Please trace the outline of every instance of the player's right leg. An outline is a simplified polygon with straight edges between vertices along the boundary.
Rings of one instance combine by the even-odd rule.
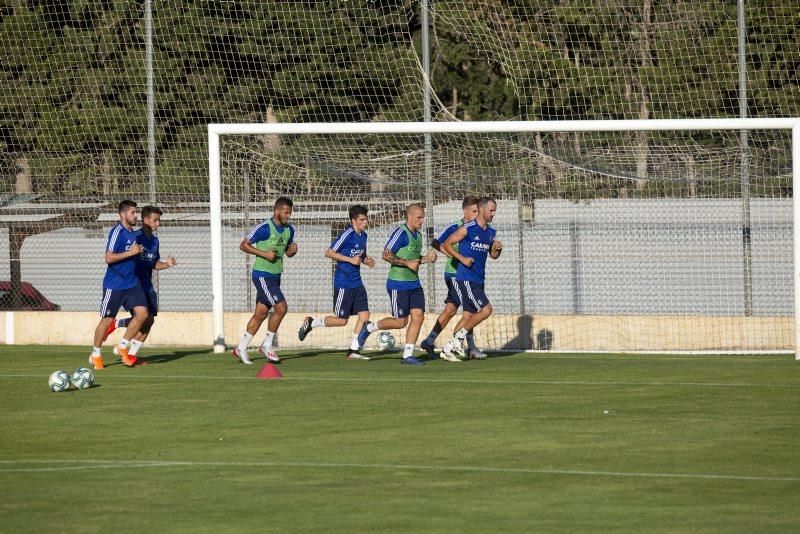
[[[100,348],[104,339],[105,333],[109,325],[113,323],[115,317],[123,301],[125,294],[125,290],[116,290],[104,288],[101,300],[100,313],[101,319],[96,327],[93,339],[93,348],[89,358],[89,364],[95,369],[104,369],[104,364]]]
[[[448,290],[447,296],[444,302],[445,306],[443,310],[438,317],[432,329],[426,338],[420,343],[420,347],[427,352],[429,360],[435,360],[440,358],[435,352],[435,341],[438,336],[444,329],[457,312],[458,308],[461,306],[461,302],[453,284],[455,280],[452,276],[445,279],[445,284]]]
[[[266,293],[267,285],[263,277],[253,276],[252,280],[257,292],[255,310],[240,338],[238,345],[232,349],[232,355],[243,363],[248,365],[252,364],[248,351],[250,343],[268,316],[269,310],[272,305],[272,297]]]
[[[269,311],[269,306],[257,298],[255,309],[243,333],[237,346],[232,349],[232,355],[243,363],[250,365],[252,362],[249,356],[248,348],[251,341],[258,331],[263,323],[267,318]]]
[[[367,324],[370,316],[369,308],[368,297],[365,287],[362,284],[360,287],[347,289],[338,300],[338,309],[336,303],[334,309],[339,319],[353,315],[357,315],[357,320],[352,338],[349,345],[347,355],[347,360],[369,360],[370,358],[360,353],[359,333],[362,327]]]

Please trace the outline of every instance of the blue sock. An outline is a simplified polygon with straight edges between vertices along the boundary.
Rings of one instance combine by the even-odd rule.
[[[117,321],[117,327],[120,328],[126,328],[132,318],[124,318],[126,319],[121,319]]]
[[[474,336],[472,331],[469,331],[466,336],[467,346],[468,344],[468,350],[476,350],[477,348],[475,344]]]
[[[426,338],[425,342],[430,345],[434,345],[437,337],[437,333],[433,329]]]

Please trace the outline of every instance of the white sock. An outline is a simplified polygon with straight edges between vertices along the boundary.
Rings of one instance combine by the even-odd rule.
[[[466,329],[462,327],[462,329],[457,332],[456,331],[455,337],[460,340],[463,341],[468,333]]]
[[[262,346],[265,350],[271,349],[273,344],[273,339],[275,335],[275,333],[267,330],[265,338],[263,343]]]
[[[92,354],[92,356],[99,356],[101,355],[101,351],[100,347],[93,347]]]
[[[377,323],[371,322],[370,321],[367,325],[367,331],[370,333],[372,333],[378,330],[379,330]]]
[[[311,326],[313,330],[313,328],[326,327],[325,323],[324,318],[317,318],[312,321]]]
[[[350,350],[359,350],[358,336],[357,334],[352,336],[350,346]]]
[[[135,339],[131,341],[131,347],[128,354],[132,356],[135,355],[142,346],[144,342]]]
[[[237,348],[239,353],[244,353],[247,349],[253,336],[246,331],[243,333]]]
[[[413,352],[415,345],[413,344],[405,344],[404,349],[403,358],[407,358],[413,356]]]
[[[130,343],[130,341],[123,338],[119,343],[119,348],[122,349],[127,349]]]

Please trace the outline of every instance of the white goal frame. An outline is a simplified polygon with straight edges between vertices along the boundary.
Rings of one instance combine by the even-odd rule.
[[[225,351],[223,275],[220,136],[227,135],[412,134],[463,133],[582,132],[656,131],[749,130],[792,130],[793,251],[794,319],[795,360],[800,360],[800,206],[795,194],[800,188],[800,118],[744,118],[740,119],[701,119],[545,121],[424,122],[307,123],[231,124],[208,124],[208,139],[212,285],[213,346],[216,353]]]

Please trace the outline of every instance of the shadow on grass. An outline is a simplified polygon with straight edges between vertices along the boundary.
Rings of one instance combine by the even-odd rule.
[[[212,349],[198,348],[193,349],[174,350],[160,354],[156,354],[145,356],[136,356],[142,363],[142,365],[167,363],[190,356],[203,355],[212,355],[213,353]],[[122,361],[118,360],[105,365],[106,367],[114,365],[122,365]]]

